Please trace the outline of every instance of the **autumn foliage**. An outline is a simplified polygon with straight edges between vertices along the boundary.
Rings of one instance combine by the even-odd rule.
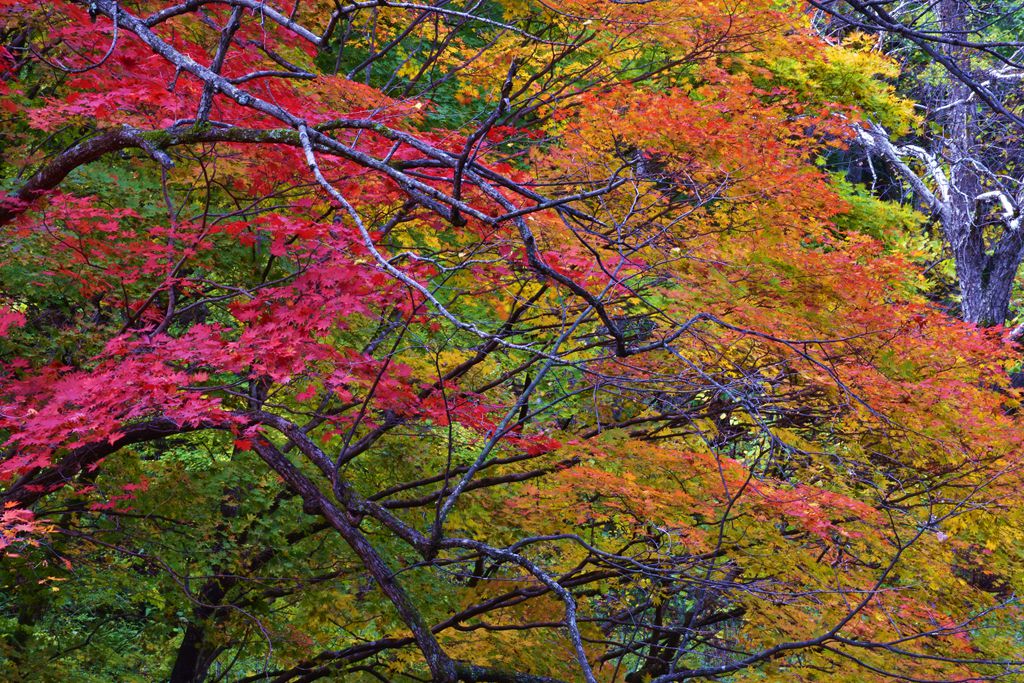
[[[191,1],[0,2],[0,487],[4,505],[0,522],[0,676],[13,680],[827,681],[976,681],[1014,674],[1022,665],[1020,606],[1024,536],[1019,398],[1007,375],[1019,356],[1001,330],[963,324],[937,306],[917,214],[830,174],[827,159],[845,152],[864,116],[911,129],[914,109],[887,84],[895,67],[862,40],[827,46],[813,34],[799,2],[476,1],[471,3]]]

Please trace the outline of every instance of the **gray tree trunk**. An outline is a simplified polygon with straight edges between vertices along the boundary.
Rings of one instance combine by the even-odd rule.
[[[985,193],[982,158],[979,119],[984,113],[966,83],[950,77],[947,99],[939,119],[945,131],[944,149],[936,150],[949,160],[949,187],[945,215],[940,214],[946,238],[951,246],[961,293],[962,315],[966,321],[986,326],[1005,323],[1008,314],[1013,284],[1024,253],[1024,244],[1019,229],[990,230],[993,234],[986,236],[986,221],[989,205],[979,200]],[[966,39],[969,31],[968,19],[970,8],[966,0],[941,0],[936,7],[943,36]],[[970,48],[945,44],[940,47],[944,54],[965,73],[971,73]]]
[[[922,85],[926,93],[924,103],[941,131],[922,144],[899,144],[878,124],[860,132],[860,140],[871,152],[881,155],[912,188],[919,201],[938,219],[954,260],[960,293],[963,320],[985,326],[1001,324],[1007,321],[1014,282],[1024,254],[1021,206],[1024,202],[1024,179],[1011,177],[1021,171],[1015,160],[1021,155],[1020,131],[1015,129],[1010,135],[998,135],[1000,118],[990,105],[982,102],[978,92],[990,93],[990,83],[1007,81],[1009,87],[1024,81],[1024,70],[980,68],[979,51],[971,47],[972,12],[976,12],[967,0],[938,0],[929,7],[909,6],[912,15],[933,17],[926,29],[939,37],[923,48],[946,69],[945,82],[936,86]],[[899,25],[889,14],[862,7],[861,13],[886,25],[882,30],[898,32]],[[1000,136],[1003,147],[995,147]]]

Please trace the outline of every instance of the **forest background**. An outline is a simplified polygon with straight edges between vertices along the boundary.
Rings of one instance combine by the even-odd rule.
[[[1009,0],[860,1],[480,0],[241,0],[0,2],[0,677],[14,681],[658,681],[1024,681],[1024,475],[1019,391],[1024,187],[1024,10]]]

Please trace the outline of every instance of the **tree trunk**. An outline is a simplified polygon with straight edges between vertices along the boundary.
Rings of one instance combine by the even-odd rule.
[[[941,120],[946,131],[945,148],[936,150],[937,154],[945,157],[949,163],[948,196],[942,218],[944,232],[952,250],[961,294],[962,316],[965,321],[984,326],[1003,324],[1007,319],[1014,280],[1024,254],[1024,243],[1018,231],[1006,227],[987,238],[985,234],[986,211],[978,203],[978,198],[985,190],[979,166],[979,108],[970,88],[958,79],[949,78]],[[964,0],[941,0],[937,7],[942,34],[951,38],[965,39],[970,29],[967,20],[969,7]],[[948,44],[943,47],[944,54],[967,74],[971,70],[969,49]]]
[[[206,640],[206,627],[225,598],[227,591],[235,582],[230,579],[223,581],[213,578],[200,592],[200,603],[193,611],[193,617],[188,624],[182,638],[169,679],[169,683],[199,683],[206,679],[207,672],[221,651],[221,647],[212,647]]]
[[[204,680],[208,669],[213,660],[210,650],[203,646],[204,636],[204,630],[201,625],[194,622],[190,622],[185,632],[177,653],[176,659],[169,678],[169,683],[197,683]]]

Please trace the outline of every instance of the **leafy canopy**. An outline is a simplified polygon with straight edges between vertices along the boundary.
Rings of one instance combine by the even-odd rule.
[[[1013,355],[996,330],[979,330],[938,313],[927,298],[938,285],[922,273],[937,247],[916,234],[922,217],[825,172],[825,157],[842,152],[865,114],[903,131],[919,123],[888,83],[896,68],[858,35],[826,48],[797,4],[774,2],[376,2],[0,2],[0,147],[0,421],[3,510],[0,522],[0,672],[17,680],[435,680],[439,681],[984,680],[1020,667],[1021,507],[1019,401],[1004,372]]]

